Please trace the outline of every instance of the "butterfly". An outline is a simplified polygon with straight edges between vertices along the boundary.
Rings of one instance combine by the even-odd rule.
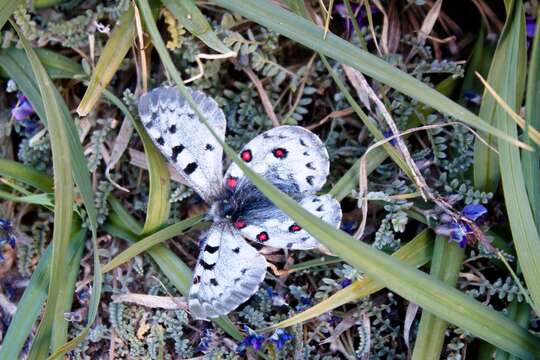
[[[265,278],[267,265],[266,260],[246,239],[267,246],[290,249],[316,249],[320,243],[278,208],[247,178],[239,167],[233,162],[223,176],[223,149],[207,127],[203,124],[177,88],[161,86],[140,97],[138,108],[141,120],[148,134],[165,157],[185,179],[187,184],[210,206],[209,214],[214,223],[202,238],[201,249],[193,275],[188,301],[191,314],[195,319],[208,319],[228,314],[250,298],[257,290]],[[249,167],[322,220],[337,227],[341,221],[342,214],[339,202],[329,195],[316,195],[326,181],[329,171],[329,158],[326,148],[318,136],[300,126],[279,126],[262,133],[245,145],[239,156]],[[188,88],[190,94],[217,134],[223,141],[226,131],[226,118],[216,101],[202,92]]]

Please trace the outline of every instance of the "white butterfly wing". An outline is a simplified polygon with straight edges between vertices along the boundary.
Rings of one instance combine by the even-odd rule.
[[[275,207],[267,211],[267,213],[262,219],[255,216],[248,219],[242,219],[244,227],[239,230],[246,238],[271,247],[293,249],[303,249],[303,250],[316,248],[320,245],[318,241],[298,225],[294,221],[278,208]],[[300,204],[307,210],[318,217],[325,222],[339,228],[342,216],[342,212],[339,202],[330,195],[326,194],[321,196],[311,195],[307,195],[300,200]]]
[[[238,232],[230,224],[223,222],[213,224],[205,237],[194,273],[188,301],[191,313],[194,318],[203,319],[218,317],[229,313],[252,296],[258,289],[266,274],[266,260],[258,251],[247,243]]]
[[[261,175],[269,173],[297,184],[300,192],[312,193],[320,190],[324,184],[329,173],[329,158],[326,148],[318,136],[308,130],[298,126],[280,126],[267,131],[250,141],[240,152],[240,158],[244,161],[256,172]],[[226,181],[231,178],[236,180],[241,178],[245,175],[234,162],[229,168],[225,176]]]
[[[198,117],[176,87],[159,87],[142,96],[139,101],[139,114],[146,129],[155,144],[163,154],[186,179],[191,187],[204,199],[208,202],[215,198],[220,192],[222,185],[222,157],[223,149],[204,124],[200,122]],[[226,128],[226,120],[224,114],[215,101],[201,92],[189,89],[191,95],[212,126],[223,140]]]

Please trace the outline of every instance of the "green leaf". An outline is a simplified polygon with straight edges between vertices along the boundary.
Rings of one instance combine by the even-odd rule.
[[[11,160],[0,158],[0,175],[12,178],[27,184],[45,192],[53,192],[53,182],[50,176],[27,166]]]
[[[487,81],[500,96],[514,109],[520,104],[524,88],[526,60],[524,29],[524,23],[514,15],[516,10],[512,4],[509,8],[508,17],[493,57]],[[487,192],[496,192],[500,177],[499,156],[478,140],[475,145],[474,179],[475,187]],[[506,121],[513,123],[510,117],[503,109],[499,107],[495,99],[485,89],[480,109],[480,117],[486,119],[493,125]],[[492,146],[496,144],[496,139],[490,133],[481,133],[482,137]]]
[[[415,360],[439,359],[443,348],[445,336],[448,324],[447,322],[426,311],[422,311],[422,314],[414,348],[412,359]],[[447,237],[438,235],[435,240],[430,272],[433,277],[438,279],[451,286],[455,286],[458,279],[465,252],[455,243],[449,242]]]
[[[19,59],[18,66],[3,68],[12,76],[34,107],[38,115],[48,128],[50,134],[52,135],[49,123],[52,115],[55,121],[60,122],[62,131],[61,140],[63,145],[67,143],[67,149],[63,149],[61,155],[63,160],[67,159],[70,163],[68,169],[72,174],[82,198],[89,220],[92,237],[92,244],[94,251],[93,262],[95,274],[93,291],[91,296],[87,324],[80,335],[71,340],[67,345],[60,347],[60,351],[72,348],[84,339],[97,314],[102,282],[97,244],[97,211],[94,204],[92,187],[86,162],[76,129],[69,112],[68,108],[48,76],[36,53],[29,45],[23,37],[19,34],[28,58],[23,60]],[[66,335],[53,331],[53,347],[60,346],[56,341],[64,339]],[[55,196],[68,192],[67,188],[59,187],[55,186]],[[57,260],[55,254],[53,250],[53,266]],[[54,276],[50,284],[56,285]],[[60,317],[57,312],[55,316],[60,322]],[[59,205],[55,199],[55,207]]]
[[[499,162],[503,191],[510,227],[520,266],[537,313],[540,302],[540,260],[540,239],[526,190],[526,185],[519,150],[505,142],[499,142]],[[499,95],[515,112],[520,108],[524,88],[526,52],[525,27],[525,19],[522,1],[508,1],[506,4],[508,13],[503,35],[496,50],[494,59],[488,79],[492,79],[492,85]],[[510,136],[517,136],[516,125],[502,108],[497,108],[495,112],[496,125]],[[475,155],[475,164],[484,157],[476,158],[478,151]],[[537,167],[534,177],[538,175]]]
[[[530,59],[526,97],[525,101],[526,105],[526,112],[525,114],[526,126],[531,126],[537,129],[540,129],[540,26],[537,25],[532,47]],[[540,176],[538,176],[538,165],[540,162],[540,147],[533,145],[535,151],[522,153],[523,172],[529,199],[533,213],[534,213],[537,230],[540,231],[540,211],[537,206],[540,202]],[[537,19],[540,19],[540,6],[538,9]],[[525,141],[528,141],[528,133],[525,131]]]
[[[18,7],[20,5],[24,5],[26,1],[20,0],[4,0],[4,4],[3,5],[0,9],[0,29],[4,26],[8,19]]]
[[[59,296],[62,292],[65,285],[63,264],[66,258],[69,243],[72,218],[73,194],[73,184],[70,151],[68,141],[68,134],[63,121],[62,111],[57,103],[54,85],[48,76],[42,64],[30,45],[14,24],[14,26],[26,52],[37,82],[42,98],[47,100],[43,102],[52,151],[55,197],[54,206],[54,225],[52,243],[51,274],[44,322],[52,318],[51,346],[55,347],[64,341],[67,336],[67,329],[64,325],[63,309],[61,300]],[[38,331],[36,338],[36,343],[43,341],[48,334]],[[45,356],[44,352],[38,356]]]
[[[90,83],[77,109],[79,116],[86,116],[94,108],[102,93],[118,70],[121,64],[132,45],[135,37],[135,30],[134,9],[130,6],[122,15],[119,19],[110,36],[103,50],[91,77]]]
[[[454,117],[471,126],[489,133],[515,144],[518,138],[509,136],[451,100],[420,81],[392,66],[376,56],[360,49],[336,35],[330,33],[324,38],[324,30],[307,20],[270,2],[262,0],[214,0],[213,2],[222,7],[238,13],[247,18],[271,29],[289,38],[298,42],[311,49],[352,67],[373,78],[398,90],[437,110]]]
[[[224,54],[232,52],[217,36],[208,22],[205,17],[198,8],[193,0],[162,0],[163,3],[169,10],[188,31],[202,41],[209,47],[218,52]]]

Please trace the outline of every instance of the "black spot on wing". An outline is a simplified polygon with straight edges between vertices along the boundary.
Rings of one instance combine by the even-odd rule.
[[[239,247],[235,247],[237,248],[232,249],[233,252],[237,254],[240,252],[240,248]]]
[[[171,133],[172,134],[176,133],[177,129],[176,124],[175,126],[174,124],[170,126],[168,130],[170,134]]]
[[[204,251],[212,254],[218,251],[219,250],[219,246],[214,246],[206,245]]]
[[[157,143],[162,146],[166,143],[165,142],[164,138],[160,136],[160,137],[156,139]]]
[[[172,157],[173,161],[177,161],[178,156],[185,148],[181,143],[180,145],[174,146],[172,149]]]
[[[213,151],[215,149],[214,146],[208,143],[209,144],[206,144],[205,150],[209,151]]]
[[[306,167],[310,169],[315,170],[315,168],[312,162],[308,162],[306,165]]]
[[[306,177],[306,181],[309,185],[313,185],[314,180],[314,176],[308,176]]]
[[[300,138],[299,141],[302,146],[306,146],[306,144],[302,138]]]
[[[202,258],[199,263],[205,270],[213,270],[213,268],[214,268],[216,264],[215,263],[211,264],[206,263]]]
[[[215,278],[211,278],[213,279],[210,279],[210,283],[214,286],[218,286],[218,283],[216,279]]]
[[[197,163],[193,162],[191,163],[190,163],[185,167],[183,171],[188,175],[192,174],[197,168],[198,167]]]

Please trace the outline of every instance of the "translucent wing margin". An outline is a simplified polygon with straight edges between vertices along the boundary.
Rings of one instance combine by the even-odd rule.
[[[229,313],[252,296],[258,289],[266,274],[266,260],[258,251],[248,244],[236,230],[229,223],[214,223],[208,232],[203,242],[191,285],[188,303],[192,316],[198,319],[204,319],[218,317]]]
[[[191,187],[204,199],[208,202],[215,198],[221,189],[222,183],[222,148],[204,124],[200,122],[197,116],[176,87],[159,87],[142,96],[139,101],[139,113],[142,121],[150,137],[163,154],[186,179]],[[224,114],[215,101],[201,92],[189,89],[191,95],[212,126],[223,140],[226,128],[226,120]]]
[[[326,148],[318,136],[308,130],[298,126],[280,126],[267,131],[256,137],[245,146],[240,153],[240,157],[256,172],[261,175],[271,173],[285,181],[290,181],[297,184],[300,192],[312,193],[320,190],[324,184],[329,173],[329,158]],[[234,162],[229,168],[226,174],[225,179],[239,179],[245,175]]]
[[[287,215],[278,208],[274,207],[266,211],[264,218],[256,215],[250,217],[248,212],[246,218],[241,220],[242,229],[238,229],[244,237],[270,247],[293,249],[311,249],[319,247],[319,242],[297,224]],[[321,196],[312,195],[308,195],[302,198],[299,203],[307,210],[318,217],[325,222],[339,228],[342,216],[342,212],[339,202],[330,195],[326,194]]]

